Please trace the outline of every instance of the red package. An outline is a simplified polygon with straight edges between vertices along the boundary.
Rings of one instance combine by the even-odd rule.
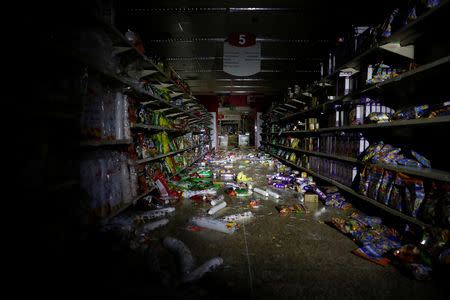
[[[164,177],[161,175],[159,174],[155,176],[154,182],[159,191],[162,197],[163,196],[168,196],[169,194],[169,187],[168,187]]]

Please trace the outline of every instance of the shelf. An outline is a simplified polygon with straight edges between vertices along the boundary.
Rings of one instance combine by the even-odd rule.
[[[125,210],[132,205],[136,204],[137,201],[153,192],[156,188],[157,187],[153,186],[147,191],[139,195],[134,198],[129,202],[122,206],[116,211],[111,214],[101,221],[100,220],[100,225],[102,226],[106,224],[110,220]],[[207,153],[205,152],[200,155],[189,164],[185,167],[177,172],[168,179],[170,179],[178,175],[183,172],[187,169],[189,168],[199,160]]]
[[[377,163],[375,164],[366,164],[369,166],[381,168],[390,170],[403,173],[408,175],[412,175],[424,178],[426,178],[446,182],[450,182],[450,173],[445,171],[429,168],[412,167],[406,166],[394,165]]]
[[[354,93],[349,94],[341,96],[333,100],[329,101],[326,102],[317,106],[303,111],[297,112],[293,114],[283,117],[278,121],[284,121],[299,117],[303,115],[306,115],[315,112],[325,111],[328,108],[334,105],[336,105],[344,102],[344,101],[352,99],[354,97]]]
[[[111,140],[91,141],[84,141],[80,142],[80,146],[87,147],[89,146],[94,147],[104,146],[117,145],[127,145],[132,144],[133,140],[131,139],[124,139],[122,140]]]
[[[406,25],[399,29],[395,32],[389,37],[382,41],[381,44],[394,43],[398,43],[401,45],[407,45],[412,43],[418,39],[421,36],[428,30],[435,30],[440,27],[435,27],[436,23],[443,20],[449,16],[445,14],[445,9],[448,9],[450,1],[448,0],[441,0],[439,5],[430,9],[426,11],[415,20]]]
[[[432,81],[440,84],[437,79],[445,80],[448,78],[443,74],[447,74],[450,69],[450,55],[441,58],[434,61],[421,66],[413,70],[403,73],[399,74],[397,77],[391,78],[362,89],[359,93],[361,95],[365,95],[376,94],[381,92],[385,92],[385,89],[391,87],[398,89],[396,85],[400,84],[404,84],[410,88],[414,83],[414,81],[423,81],[424,77],[432,79]],[[434,88],[428,84],[423,88],[430,90]],[[400,92],[405,92],[403,88]],[[423,85],[423,82],[417,83]]]
[[[382,48],[389,44],[397,44],[400,46],[407,46],[413,43],[428,30],[436,30],[436,28],[440,28],[440,25],[433,28],[435,24],[446,19],[445,9],[448,9],[449,0],[442,0],[441,4],[425,12],[415,20],[404,26],[396,31],[389,37],[381,41],[373,47],[356,56],[337,68],[336,71],[328,75],[322,79],[322,82],[328,82],[338,76],[341,71],[348,68],[359,69],[362,63],[366,62],[371,57],[382,52],[385,54],[389,51]]]
[[[145,63],[144,69],[142,75],[141,73],[142,78],[148,77],[157,78],[157,86],[170,89],[175,92],[191,97],[188,93],[185,92],[183,87],[178,85],[175,81],[166,74],[154,61],[149,58],[142,52],[137,49],[132,43],[128,41],[122,33],[114,26],[105,21],[102,17],[94,14],[93,16],[95,20],[101,24],[107,31],[110,37],[117,46],[115,46],[121,55],[132,55],[136,56],[140,59]]]
[[[103,76],[104,78],[121,85],[125,86],[123,93],[133,97],[142,98],[151,98],[151,101],[146,102],[146,104],[153,104],[162,105],[166,107],[169,107],[187,116],[200,120],[202,119],[191,112],[183,110],[182,108],[169,102],[150,92],[130,81],[126,78],[119,75],[114,74],[105,70],[98,66],[87,57],[84,55],[71,49],[67,49],[66,47],[59,45],[55,45],[56,48],[67,55],[77,60],[82,64],[87,66],[91,70],[93,70]]]
[[[311,151],[300,149],[295,149],[293,148],[280,145],[276,145],[269,143],[267,143],[268,145],[279,148],[282,148],[289,151],[293,151],[300,152],[311,155],[316,156],[328,158],[330,159],[342,161],[354,164],[361,164],[361,163],[358,159],[350,157],[341,156],[324,153],[321,152]]]
[[[136,165],[160,159],[165,157],[177,154],[194,149],[198,147],[200,147],[204,144],[199,144],[185,149],[184,149],[172,152],[151,157],[139,160],[138,159],[135,163]]]
[[[399,165],[376,163],[377,164],[369,163],[365,163],[361,161],[356,158],[341,156],[334,155],[318,152],[299,149],[295,149],[279,145],[275,145],[267,142],[263,142],[270,146],[278,148],[282,148],[291,151],[295,151],[316,156],[328,158],[333,160],[337,160],[346,162],[350,163],[354,165],[361,166],[368,165],[366,166],[376,167],[406,174],[420,177],[428,179],[436,180],[446,182],[450,182],[450,172],[430,168],[403,166]]]
[[[173,132],[177,132],[182,133],[187,131],[189,130],[184,129],[180,129],[168,128],[159,126],[147,125],[139,123],[132,123],[130,124],[131,128],[138,128],[147,130],[164,131]]]
[[[318,134],[330,132],[349,131],[362,131],[376,129],[404,127],[416,127],[429,126],[450,125],[450,116],[443,116],[430,119],[424,119],[401,120],[384,123],[367,124],[347,126],[335,127],[323,128],[315,130],[289,131],[282,132],[280,133],[284,135],[289,134],[293,135],[302,134],[318,135]]]
[[[392,89],[396,91],[399,90],[403,93],[407,92],[412,93],[416,92],[419,87],[429,90],[433,90],[433,86],[427,84],[424,88],[422,83],[415,84],[414,81],[423,81],[424,78],[441,78],[445,80],[442,76],[450,71],[450,56],[446,56],[429,63],[421,66],[413,70],[401,74],[396,77],[365,87],[363,89],[355,91],[349,94],[341,96],[336,99],[329,101],[315,107],[280,118],[279,121],[281,122],[297,118],[304,115],[312,114],[318,112],[323,112],[327,109],[331,108],[334,105],[341,104],[347,101],[364,96],[370,96],[383,93],[387,90]],[[404,85],[406,88],[399,89],[398,85]],[[435,80],[436,84],[439,85],[441,84]]]
[[[423,227],[427,226],[427,224],[413,217],[404,214],[377,201],[360,194],[353,190],[352,188],[345,185],[329,178],[316,173],[303,167],[297,165],[293,163],[271,153],[266,151],[268,153],[272,156],[289,165],[295,168],[306,172],[320,179],[329,183],[350,194],[355,197],[371,204],[389,213],[394,216],[398,217],[407,222]]]

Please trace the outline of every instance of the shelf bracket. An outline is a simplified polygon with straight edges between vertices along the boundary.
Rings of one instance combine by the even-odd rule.
[[[113,54],[116,55],[130,50],[134,48],[130,47],[116,46],[115,46],[113,48]]]
[[[159,71],[153,70],[144,70],[140,71],[129,71],[128,73],[131,77],[142,78],[146,76],[151,75],[158,72]]]
[[[296,109],[297,109],[297,107],[286,103],[286,104],[283,105]]]
[[[380,46],[380,48],[384,49],[391,52],[407,57],[411,59],[414,59],[414,45],[401,46],[399,43],[390,43]]]
[[[166,89],[174,84],[172,83],[161,83],[159,84],[155,84],[152,86],[159,88],[159,89],[163,88],[161,89]]]
[[[184,93],[179,92],[175,92],[169,95],[171,98],[174,98],[184,94]]]

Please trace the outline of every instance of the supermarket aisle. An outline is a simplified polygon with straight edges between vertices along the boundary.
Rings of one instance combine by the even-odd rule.
[[[357,244],[329,224],[331,217],[347,216],[356,211],[354,208],[346,211],[332,207],[326,207],[321,203],[307,203],[310,214],[280,214],[275,206],[289,206],[298,202],[298,194],[292,190],[275,190],[282,196],[278,199],[262,196],[256,193],[245,197],[230,196],[224,187],[219,187],[217,196],[224,194],[227,206],[212,216],[216,218],[251,211],[254,217],[245,222],[232,234],[221,233],[213,230],[190,227],[190,217],[206,215],[212,204],[206,201],[186,199],[173,205],[175,212],[169,215],[167,225],[152,231],[130,249],[128,237],[113,246],[103,237],[95,241],[100,259],[93,259],[91,266],[100,271],[89,275],[86,279],[89,288],[103,295],[130,295],[169,296],[190,299],[226,299],[232,297],[265,298],[370,298],[400,298],[417,299],[432,298],[439,299],[445,297],[443,283],[438,280],[428,281],[418,281],[404,276],[392,264],[384,267],[352,254]],[[180,276],[176,256],[163,247],[162,241],[168,235],[183,242],[190,249],[196,266],[214,257],[222,257],[223,264],[197,281],[183,285],[178,282]],[[243,171],[246,176],[253,179],[253,187],[267,188],[266,175],[273,175],[275,170],[261,163],[256,155],[248,156],[251,150],[240,150],[232,164],[233,173]],[[229,163],[224,162],[225,156],[216,155],[212,160],[217,163],[204,165],[219,176],[213,180],[221,181],[220,173]],[[251,200],[259,200],[259,208],[250,208]]]

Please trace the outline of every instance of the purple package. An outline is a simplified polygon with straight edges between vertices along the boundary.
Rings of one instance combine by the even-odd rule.
[[[316,192],[321,199],[325,200],[327,198],[325,194],[326,193],[323,193],[316,185],[313,190],[315,191],[313,192]]]

